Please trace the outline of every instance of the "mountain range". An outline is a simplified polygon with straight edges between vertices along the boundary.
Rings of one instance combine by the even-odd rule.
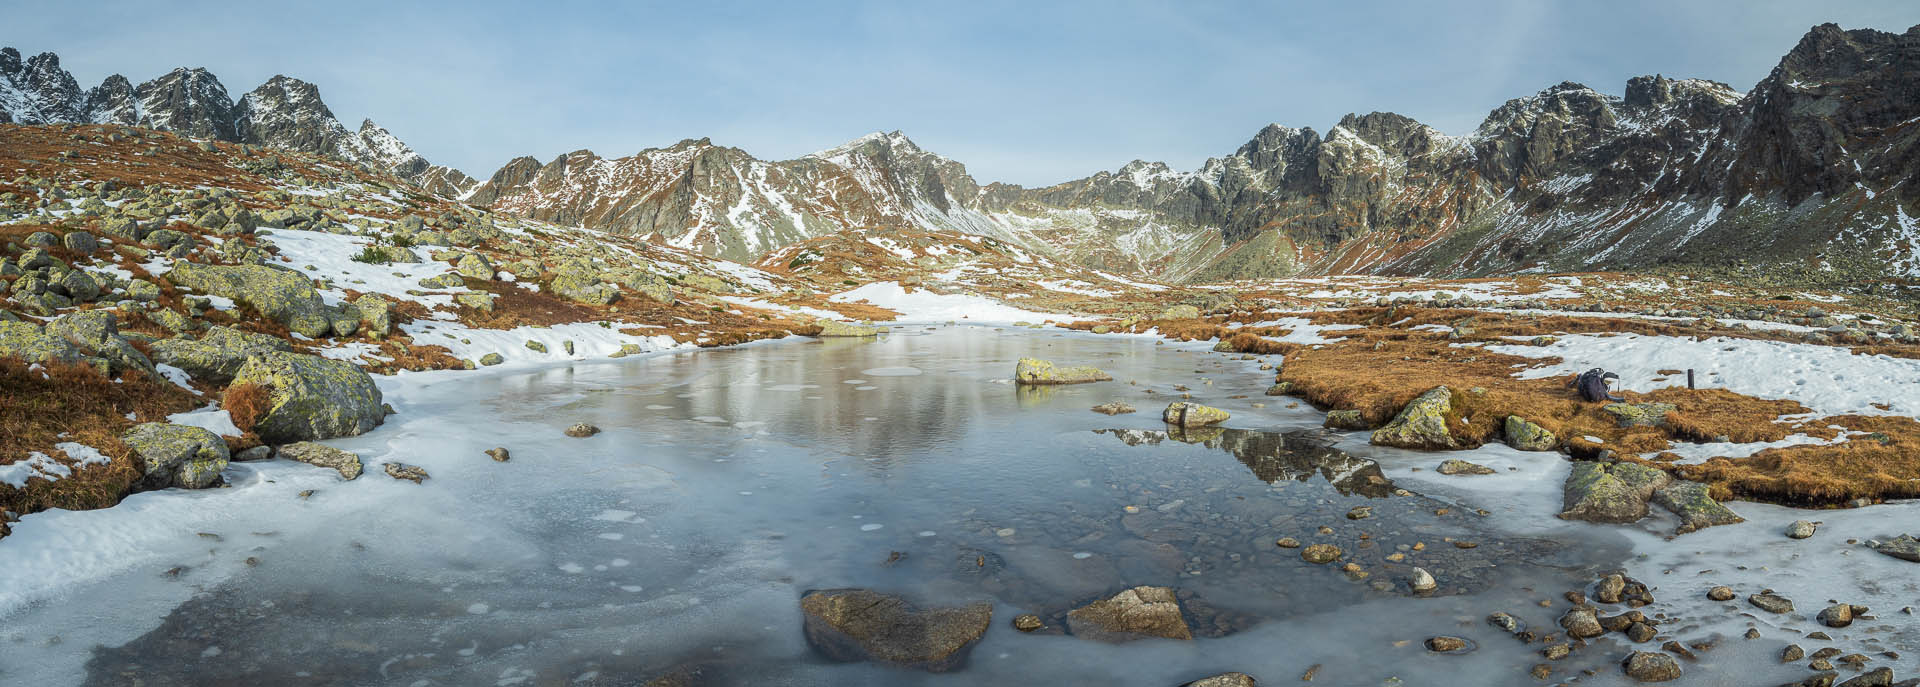
[[[392,172],[437,193],[496,211],[644,237],[724,258],[751,262],[786,247],[855,228],[900,227],[992,237],[1086,267],[1174,282],[1356,273],[1459,277],[1524,272],[1689,267],[1825,283],[1902,282],[1920,277],[1920,190],[1909,181],[1920,175],[1920,26],[1897,33],[1813,27],[1760,82],[1744,92],[1715,81],[1654,75],[1631,78],[1618,97],[1570,81],[1498,105],[1470,135],[1452,136],[1393,112],[1348,115],[1326,131],[1268,125],[1237,150],[1186,173],[1146,160],[1041,189],[976,181],[961,163],[922,149],[901,132],[877,133],[794,160],[768,161],[702,138],[610,159],[585,149],[551,158],[517,157],[482,182],[426,160],[370,120],[350,132],[335,119],[311,84],[279,75],[235,102],[206,70],[179,69],[136,87],[119,75],[83,92],[49,52],[24,61],[13,49],[0,50],[0,122],[110,122],[167,129],[193,136],[329,154]]]

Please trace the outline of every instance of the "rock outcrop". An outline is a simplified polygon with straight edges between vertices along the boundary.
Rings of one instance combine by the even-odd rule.
[[[1626,523],[1638,521],[1649,513],[1648,502],[1655,491],[1671,482],[1671,477],[1664,472],[1631,463],[1604,464],[1592,461],[1576,461],[1566,481],[1563,494],[1563,512],[1558,515],[1562,519],[1609,523]]]
[[[291,346],[284,340],[273,336],[248,332],[217,325],[209,328],[199,339],[179,337],[161,340],[151,345],[155,361],[182,369],[197,379],[218,383],[226,383],[234,377],[249,359],[268,353],[292,351]]]

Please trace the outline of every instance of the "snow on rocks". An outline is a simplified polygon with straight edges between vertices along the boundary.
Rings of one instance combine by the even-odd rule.
[[[621,333],[619,323],[573,323],[544,327],[523,326],[508,330],[477,329],[453,322],[416,320],[401,327],[418,345],[434,345],[446,347],[454,358],[476,361],[490,354],[497,355],[501,363],[537,363],[568,359],[578,360],[656,351],[685,346],[664,335],[645,336]]]
[[[932,322],[964,319],[976,322],[1010,323],[1017,321],[1078,321],[1086,318],[1071,315],[1039,313],[1010,307],[983,296],[935,293],[927,290],[919,290],[909,293],[899,282],[875,282],[831,296],[828,300],[839,303],[864,302],[901,313],[901,321]]]
[[[432,261],[381,264],[357,262],[351,259],[372,242],[366,237],[299,230],[274,230],[271,239],[278,248],[282,263],[310,276],[331,279],[332,287],[319,292],[326,304],[337,306],[347,298],[344,289],[385,294],[390,298],[415,301],[432,308],[453,306],[452,294],[468,291],[463,287],[433,289],[434,293],[412,295],[422,290],[419,282],[424,279],[454,272],[453,265]]]
[[[107,465],[111,460],[94,448],[75,442],[62,442],[54,446],[67,457],[65,462],[38,451],[32,452],[23,460],[0,466],[0,484],[5,484],[17,489],[25,488],[30,479],[53,481],[72,476],[76,468],[92,465]]]

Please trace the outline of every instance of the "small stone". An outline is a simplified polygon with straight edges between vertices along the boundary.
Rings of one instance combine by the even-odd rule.
[[[1751,605],[1771,613],[1778,614],[1792,612],[1794,608],[1791,600],[1768,591],[1748,596],[1748,600]]]
[[[1368,506],[1357,506],[1346,512],[1346,518],[1350,520],[1359,520],[1371,517],[1372,511],[1372,507]]]
[[[578,438],[584,438],[594,436],[602,431],[597,426],[587,423],[582,422],[573,424],[564,430],[564,434],[569,437]]]
[[[1014,628],[1022,632],[1033,632],[1044,628],[1044,625],[1039,616],[1034,614],[1022,614],[1015,617],[1012,622]]]
[[[493,460],[497,462],[507,462],[510,458],[510,452],[504,447],[497,447],[484,452]]]
[[[1645,622],[1637,622],[1629,626],[1626,633],[1630,640],[1637,643],[1642,643],[1652,640],[1658,633],[1657,629]]]
[[[1464,639],[1452,636],[1435,636],[1427,639],[1425,644],[1429,651],[1441,653],[1447,653],[1460,652],[1470,647],[1470,643]]]
[[[1804,520],[1796,520],[1787,527],[1785,533],[1786,536],[1793,539],[1805,539],[1811,537],[1815,532],[1817,527],[1814,523]]]
[[[1297,539],[1290,537],[1283,537],[1276,541],[1276,545],[1282,548],[1287,548],[1289,549],[1298,548],[1302,545]]]
[[[1736,595],[1734,591],[1730,587],[1724,586],[1717,586],[1712,588],[1708,591],[1707,596],[1710,600],[1719,601],[1728,601],[1733,599]]]
[[[1447,459],[1437,468],[1437,472],[1444,475],[1480,475],[1495,474],[1496,471],[1491,468],[1464,460],[1454,459]]]
[[[1571,652],[1571,645],[1564,643],[1556,643],[1548,646],[1542,650],[1542,655],[1549,660],[1557,661],[1566,658]]]
[[[1570,636],[1578,638],[1591,638],[1601,636],[1605,631],[1599,622],[1595,610],[1591,607],[1576,607],[1566,612],[1559,621],[1560,626],[1566,629]]]
[[[1844,628],[1850,626],[1853,620],[1853,607],[1848,604],[1842,603],[1829,606],[1818,613],[1818,621],[1825,626],[1835,628]]]
[[[1429,572],[1422,568],[1418,567],[1414,567],[1411,577],[1410,584],[1411,588],[1417,592],[1427,592],[1432,591],[1437,588],[1437,581]]]
[[[1116,415],[1136,412],[1135,407],[1129,404],[1117,401],[1095,406],[1091,410],[1108,415]]]
[[[1552,674],[1552,668],[1550,664],[1541,663],[1534,665],[1530,672],[1531,676],[1538,680],[1546,680],[1550,678]]]

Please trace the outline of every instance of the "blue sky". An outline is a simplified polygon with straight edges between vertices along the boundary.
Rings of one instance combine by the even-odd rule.
[[[1468,133],[1499,103],[1569,79],[1618,95],[1630,76],[1653,73],[1721,80],[1745,92],[1815,23],[1900,32],[1920,21],[1920,4],[1912,0],[1716,1],[1382,0],[1331,3],[1243,2],[640,2],[201,2],[12,0],[0,41],[28,54],[54,50],[86,88],[115,72],[141,82],[177,66],[204,66],[216,73],[236,98],[278,72],[315,82],[334,113],[351,127],[370,116],[432,159],[482,178],[519,154],[543,159],[586,147],[610,158],[703,135],[767,159],[793,158],[877,130],[902,129],[923,147],[962,161],[979,180],[1049,185],[1140,159],[1165,161],[1182,171],[1234,150],[1267,122],[1325,130],[1347,112],[1397,111],[1451,133]]]

